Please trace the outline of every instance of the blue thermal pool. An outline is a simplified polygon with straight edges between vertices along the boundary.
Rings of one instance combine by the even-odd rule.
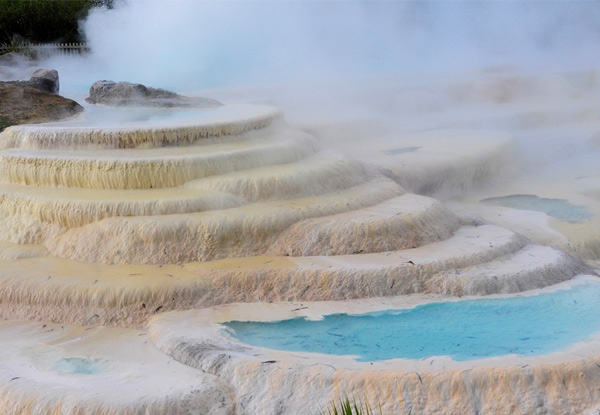
[[[584,206],[571,205],[568,201],[561,199],[541,198],[537,196],[523,194],[521,195],[512,195],[501,197],[494,197],[481,200],[481,203],[512,208],[514,209],[538,211],[543,212],[552,217],[570,222],[580,222],[592,219],[595,216]]]
[[[100,359],[88,359],[73,357],[71,358],[63,358],[56,362],[53,368],[56,371],[63,374],[98,374],[100,371],[99,367],[100,363]]]
[[[224,324],[231,336],[246,344],[273,349],[341,355],[355,355],[359,361],[378,361],[396,358],[417,359],[433,356],[449,356],[455,360],[467,360],[512,354],[529,356],[544,354],[566,348],[600,330],[600,283],[589,282],[569,288],[533,296],[469,300],[450,302],[432,303],[405,310],[390,310],[359,315],[336,314],[328,315],[322,320],[314,321],[298,318],[275,322],[243,322],[235,321]]]

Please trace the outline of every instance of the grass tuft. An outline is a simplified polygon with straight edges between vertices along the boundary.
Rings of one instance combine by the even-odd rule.
[[[348,396],[344,399],[340,399],[338,402],[332,401],[327,409],[322,411],[320,415],[374,415],[375,413],[370,405],[366,401],[361,401],[357,402],[353,397],[352,401]],[[379,414],[381,414],[381,408],[380,406]]]

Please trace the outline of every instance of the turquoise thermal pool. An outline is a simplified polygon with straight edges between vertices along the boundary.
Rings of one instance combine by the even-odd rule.
[[[225,323],[228,333],[241,342],[255,346],[281,350],[357,356],[357,361],[377,361],[397,358],[418,359],[434,356],[448,356],[456,360],[468,360],[513,354],[529,356],[545,354],[563,349],[600,331],[600,283],[590,282],[552,292],[531,296],[472,300],[432,303],[402,310],[393,310],[357,315],[340,314],[326,315],[323,320],[314,321],[298,318],[275,322],[244,322],[236,321]]]
[[[594,215],[584,206],[571,205],[568,201],[561,199],[541,198],[537,196],[524,194],[520,195],[512,195],[501,197],[494,197],[481,200],[481,202],[485,204],[501,206],[522,210],[530,210],[543,212],[552,217],[570,222],[579,222],[592,219]]]
[[[100,371],[99,367],[100,359],[86,359],[82,358],[73,357],[69,358],[64,358],[57,361],[53,368],[57,372],[65,374],[98,374]]]

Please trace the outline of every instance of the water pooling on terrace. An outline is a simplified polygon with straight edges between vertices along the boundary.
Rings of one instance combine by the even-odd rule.
[[[68,358],[63,358],[57,361],[53,367],[53,370],[63,374],[96,374],[101,372],[100,367],[101,363],[100,359],[88,359],[76,357],[66,357]]]
[[[600,330],[600,283],[591,282],[570,288],[533,296],[469,300],[450,302],[432,303],[402,310],[392,310],[358,315],[334,314],[326,316],[321,320],[313,321],[297,318],[275,322],[244,322],[236,321],[225,323],[229,333],[242,342],[261,347],[294,351],[356,356],[358,361],[377,361],[397,358],[418,359],[435,356],[447,356],[459,361],[513,354],[528,356],[545,354],[563,349],[574,343],[584,340],[592,334]]]
[[[500,197],[494,197],[481,200],[482,203],[486,204],[502,206],[522,210],[530,210],[543,212],[552,217],[569,222],[580,222],[592,219],[594,216],[587,207],[583,206],[573,205],[566,200],[560,199],[543,198],[533,195],[519,194]]]

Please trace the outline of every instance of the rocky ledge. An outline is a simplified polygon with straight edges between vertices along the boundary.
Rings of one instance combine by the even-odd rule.
[[[213,107],[223,105],[214,99],[204,98],[193,98],[180,95],[173,92],[158,88],[148,87],[144,85],[126,82],[118,82],[103,80],[93,83],[90,89],[90,95],[85,101],[91,104],[99,104],[111,106],[163,107]]]
[[[58,95],[59,87],[59,80],[57,71],[52,69],[37,69],[28,81],[14,81],[0,82],[0,131],[11,125],[30,123],[36,123],[57,120],[71,116],[83,111],[83,107],[76,102]]]

